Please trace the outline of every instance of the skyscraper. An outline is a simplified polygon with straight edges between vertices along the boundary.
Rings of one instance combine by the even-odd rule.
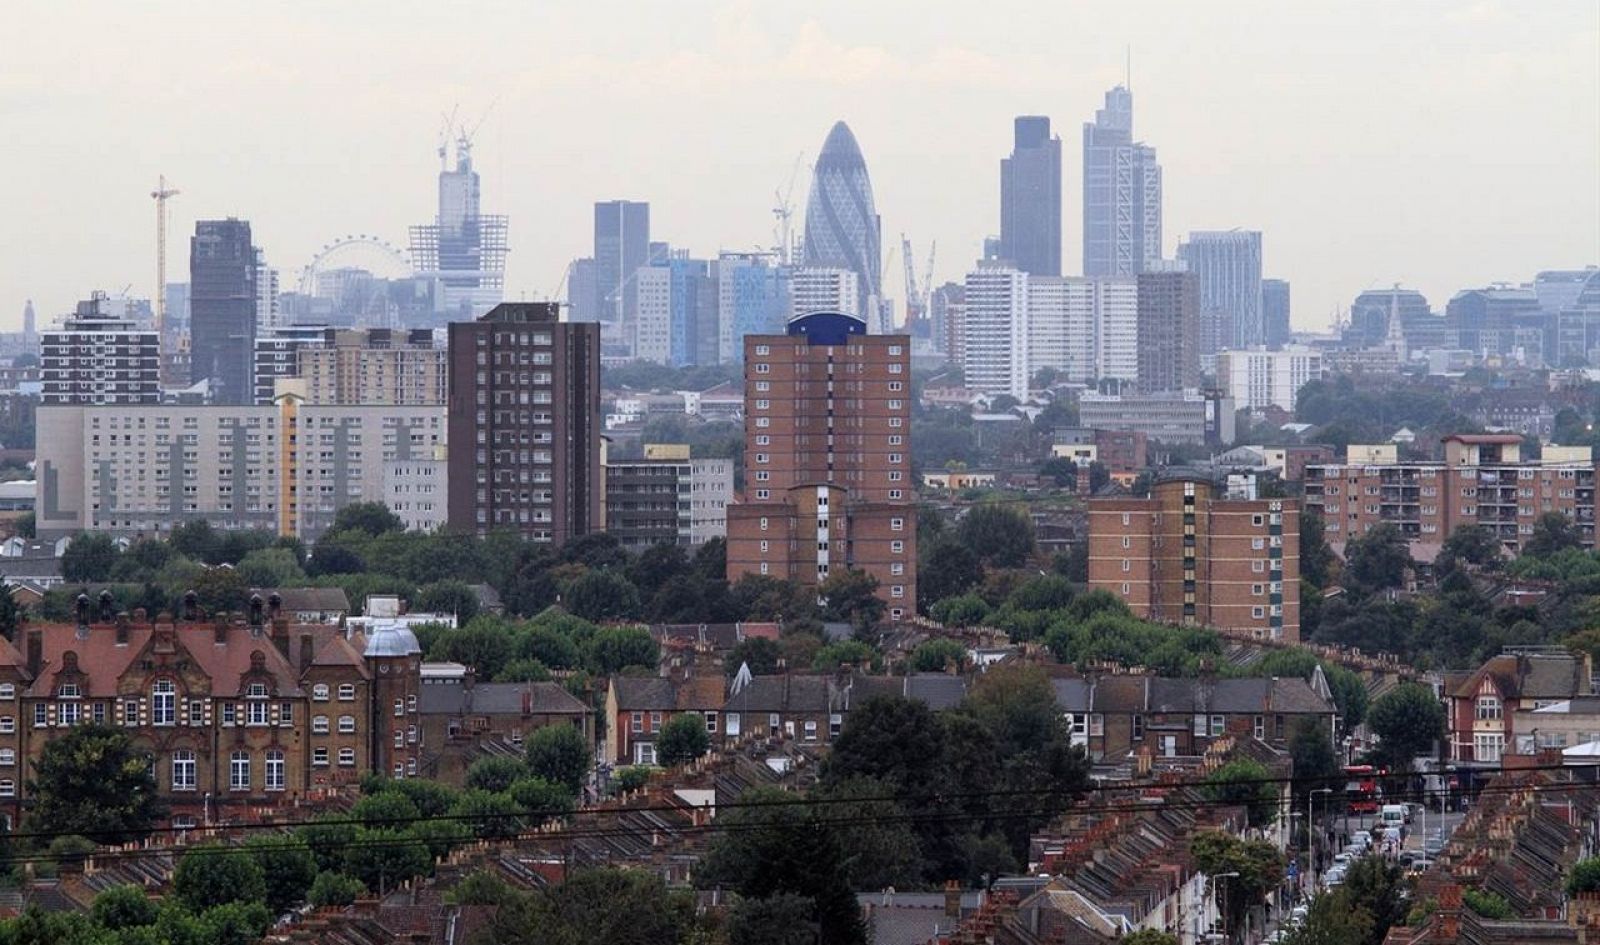
[[[1233,230],[1224,231],[1195,231],[1178,248],[1178,259],[1199,277],[1201,300],[1200,354],[1209,355],[1225,349],[1244,349],[1265,344],[1265,325],[1262,315],[1262,244],[1260,231]]]
[[[600,321],[616,325],[624,338],[632,338],[634,321],[637,315],[638,295],[633,274],[650,263],[649,203],[615,200],[594,203],[593,249],[595,293]]]
[[[1001,160],[1001,255],[1023,271],[1036,276],[1060,276],[1062,262],[1061,235],[1062,170],[1060,137],[1050,135],[1050,119],[1044,116],[1019,116],[1014,121],[1014,146],[1011,155]]]
[[[1290,309],[1291,301],[1290,284],[1287,280],[1277,279],[1262,279],[1262,306],[1265,331],[1265,343],[1271,348],[1280,348],[1289,342],[1292,334]]]
[[[89,300],[78,303],[74,314],[66,318],[60,328],[43,332],[40,376],[43,405],[159,404],[160,399],[158,335],[154,329],[140,329],[132,318],[120,317],[107,311],[107,293],[95,291]]]
[[[910,480],[910,336],[866,334],[866,323],[852,315],[822,312],[791,319],[785,334],[745,336],[745,486],[743,499],[728,508],[727,575],[731,581],[747,574],[760,574],[817,585],[846,568],[859,569],[876,578],[891,619],[914,613],[916,597],[916,503]]]
[[[1198,388],[1200,375],[1198,341],[1200,294],[1198,277],[1192,273],[1180,271],[1142,272],[1138,277],[1138,388],[1141,394]]]
[[[257,266],[249,221],[232,219],[198,222],[191,243],[190,272],[190,317],[192,346],[191,383],[209,379],[213,402],[224,405],[241,405],[253,402],[253,366],[257,308]]]
[[[480,212],[480,178],[472,166],[471,139],[464,134],[456,139],[456,164],[454,170],[449,169],[446,145],[439,149],[442,166],[438,180],[438,210],[435,223],[411,227],[411,253],[418,276],[438,279],[443,286],[443,306],[449,318],[478,317],[500,302],[503,296],[504,270],[507,247],[508,217],[500,215],[485,215]]]
[[[527,539],[556,543],[604,529],[600,451],[599,326],[593,323],[562,323],[555,303],[503,303],[478,320],[449,324],[449,441],[455,444],[448,452],[448,524],[451,529],[480,535],[496,529],[509,529]]]
[[[876,211],[867,169],[855,137],[843,120],[834,124],[816,161],[805,220],[804,265],[813,268],[849,269],[858,275],[857,304],[851,314],[860,317],[875,331],[883,330],[881,315],[877,310],[881,296],[881,222]]]
[[[1086,276],[1133,275],[1151,268],[1162,258],[1162,179],[1154,148],[1132,140],[1132,92],[1120,85],[1105,93],[1105,107],[1097,111],[1095,121],[1083,126],[1083,269]]]

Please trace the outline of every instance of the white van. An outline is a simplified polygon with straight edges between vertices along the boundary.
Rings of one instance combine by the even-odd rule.
[[[1407,807],[1402,804],[1387,804],[1382,806],[1380,813],[1380,824],[1385,827],[1399,827],[1406,822]]]

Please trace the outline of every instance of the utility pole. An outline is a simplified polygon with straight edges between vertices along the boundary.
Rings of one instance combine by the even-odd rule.
[[[169,188],[162,175],[158,180],[158,188],[149,195],[156,201],[157,218],[156,222],[157,244],[156,298],[155,317],[158,352],[164,343],[165,311],[166,298],[165,291],[167,200],[180,193],[176,188]]]

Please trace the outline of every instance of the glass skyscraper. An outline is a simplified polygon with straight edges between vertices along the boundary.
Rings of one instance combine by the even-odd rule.
[[[881,294],[881,222],[876,212],[869,177],[859,146],[847,125],[841,120],[832,127],[816,162],[806,213],[804,236],[804,262],[807,267],[848,269],[859,275],[858,311],[848,313],[862,318],[876,331],[883,329],[877,308]]]
[[[1155,149],[1132,140],[1132,92],[1120,85],[1106,93],[1105,107],[1097,111],[1095,121],[1083,126],[1083,271],[1086,276],[1134,275],[1155,269],[1162,258],[1162,180]]]
[[[1044,116],[1018,116],[1014,122],[1014,147],[1011,155],[1001,161],[1001,238],[1000,255],[1023,271],[1035,276],[1057,276],[1061,274],[1062,179],[1060,138],[1051,136],[1049,118]]]

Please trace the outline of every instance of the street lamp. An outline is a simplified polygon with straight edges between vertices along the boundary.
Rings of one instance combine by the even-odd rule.
[[[1308,858],[1309,891],[1313,896],[1316,892],[1317,866],[1314,847],[1314,837],[1315,825],[1313,809],[1314,796],[1318,794],[1332,794],[1334,789],[1325,787],[1314,789],[1308,792],[1307,804]]]
[[[1210,898],[1216,901],[1216,880],[1226,878],[1235,878],[1240,876],[1239,871],[1228,871],[1215,874],[1208,877],[1208,884],[1210,888]],[[1226,924],[1224,920],[1224,936],[1227,936]],[[1218,908],[1219,916],[1225,918],[1222,914],[1223,910]],[[1202,916],[1205,911],[1202,905]]]

